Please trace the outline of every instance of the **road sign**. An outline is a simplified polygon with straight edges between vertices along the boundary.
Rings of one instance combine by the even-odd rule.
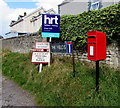
[[[72,45],[72,41],[66,41],[66,47],[67,45],[66,49],[66,53],[72,53],[72,48],[73,50]]]
[[[35,49],[50,49],[50,45],[49,42],[36,42]]]
[[[51,14],[53,15],[49,14],[42,14],[42,37],[55,37],[59,38],[60,34],[60,15],[55,15]]]
[[[32,53],[32,57],[31,62],[34,63],[46,63],[50,62],[50,52],[43,52],[37,51],[33,51]]]

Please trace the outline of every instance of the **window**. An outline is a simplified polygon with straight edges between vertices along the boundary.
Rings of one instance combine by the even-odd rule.
[[[38,15],[41,15],[41,12],[38,12]]]
[[[35,26],[35,21],[33,21],[33,26]]]
[[[100,2],[93,2],[95,3],[91,3],[90,11],[91,10],[98,10],[100,7]]]
[[[60,14],[60,6],[58,6],[58,14]]]

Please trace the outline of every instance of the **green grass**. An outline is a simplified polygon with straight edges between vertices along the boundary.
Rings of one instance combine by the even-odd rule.
[[[93,64],[84,62],[80,62],[76,61],[75,66],[76,71],[75,72],[75,78],[72,69],[72,59],[59,57],[59,58],[54,57],[52,65],[49,67],[46,65],[43,66],[43,69],[41,73],[38,72],[38,64],[34,64],[30,63],[31,53],[25,54],[14,53],[7,51],[3,51],[2,56],[3,54],[2,70],[3,74],[16,82],[25,89],[29,90],[29,91],[35,95],[36,99],[38,105],[43,106],[118,106],[118,73],[119,71],[108,67],[103,65],[101,65],[100,70],[100,86],[99,93],[96,93],[95,88],[95,66],[93,66],[94,62]]]

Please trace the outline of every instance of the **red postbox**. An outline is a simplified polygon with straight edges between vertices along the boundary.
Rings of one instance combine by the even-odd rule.
[[[103,32],[97,31],[89,31],[88,34],[88,60],[96,61],[106,59],[106,36]]]

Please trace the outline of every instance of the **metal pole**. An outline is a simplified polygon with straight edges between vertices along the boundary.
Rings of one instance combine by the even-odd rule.
[[[50,47],[49,51],[50,55],[50,63],[49,61],[48,66],[50,66],[52,58],[51,49],[51,44],[52,38],[50,37],[49,39]]]
[[[42,70],[42,63],[40,63],[39,68],[39,74]]]
[[[96,61],[96,91],[100,90],[99,89],[99,61]]]
[[[74,52],[73,47],[74,49],[74,43],[72,41],[72,53],[73,65],[73,77],[75,77],[75,65],[74,56]]]

